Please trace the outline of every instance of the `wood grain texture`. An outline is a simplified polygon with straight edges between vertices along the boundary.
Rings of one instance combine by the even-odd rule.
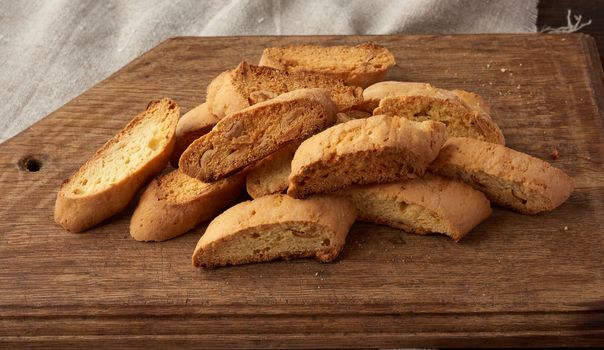
[[[604,8],[600,0],[540,0],[538,4],[537,28],[539,30],[547,26],[555,28],[561,27],[567,25],[567,11],[571,10],[573,15],[582,15],[582,23],[592,20],[591,24],[581,29],[581,32],[593,36],[598,47],[600,58],[604,58]]]
[[[566,35],[388,36],[174,38],[166,41],[0,147],[0,347],[168,347],[296,347],[505,346],[604,345],[604,147],[602,71],[593,39],[581,34]],[[355,223],[339,261],[321,265],[311,260],[259,264],[204,271],[191,268],[190,257],[203,228],[165,243],[139,243],[128,237],[129,211],[84,234],[68,234],[52,221],[54,200],[60,184],[152,99],[169,96],[179,103],[184,113],[203,101],[207,84],[214,76],[244,59],[256,63],[264,47],[298,43],[355,44],[372,40],[391,48],[398,62],[388,79],[427,82],[443,88],[458,88],[478,92],[492,104],[496,122],[501,126],[510,147],[550,161],[576,179],[576,189],[569,201],[553,212],[528,217],[496,207],[494,214],[459,243],[438,235],[423,237],[380,226]],[[40,172],[24,171],[22,158],[28,156],[41,160]],[[561,157],[552,161],[549,154],[557,147]]]

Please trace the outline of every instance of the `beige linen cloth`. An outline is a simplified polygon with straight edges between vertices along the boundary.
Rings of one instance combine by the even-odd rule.
[[[87,1],[61,0],[20,1],[0,0],[0,83],[3,101],[0,105],[0,142],[8,139],[78,95],[130,61],[169,37],[182,35],[195,36],[319,34],[397,34],[501,33],[536,32],[537,0],[388,0],[328,1],[324,0],[290,1],[232,0],[228,1],[158,0]]]

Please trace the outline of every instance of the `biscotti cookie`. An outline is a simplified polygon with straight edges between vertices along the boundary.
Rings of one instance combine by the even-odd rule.
[[[363,91],[364,103],[354,108],[373,113],[378,106],[381,100],[388,97],[403,96],[423,96],[460,103],[474,112],[483,114],[487,117],[492,119],[490,115],[491,111],[489,104],[480,96],[472,92],[461,90],[448,90],[440,89],[426,83],[409,82],[389,81],[374,84],[370,86]]]
[[[272,154],[258,163],[254,168],[250,170],[249,174],[246,180],[246,186],[248,194],[253,198],[257,198],[261,196],[278,193],[283,193],[287,190],[289,183],[289,175],[291,171],[291,162],[295,153],[301,142],[293,142]],[[354,119],[349,117],[349,114],[343,113],[337,113],[336,118],[336,124],[347,122]]]
[[[291,162],[295,152],[301,142],[292,142],[264,159],[252,169],[250,171],[246,180],[246,188],[248,193],[253,199],[271,194],[283,193],[287,190],[289,182],[288,179],[291,169]]]
[[[445,126],[441,123],[431,121],[421,122],[410,121],[404,118],[388,116],[375,116],[365,119],[358,119],[334,126],[304,141],[297,150],[292,161],[289,182],[288,194],[297,198],[303,198],[311,194],[330,192],[355,184],[366,184],[390,182],[423,175],[426,168],[436,157],[444,139]]]
[[[423,95],[412,95],[410,96],[403,96],[387,97],[381,100],[379,106],[374,110],[374,114],[394,115],[417,121],[431,120],[441,122],[447,126],[446,131],[446,137],[469,137],[489,142],[500,144],[504,144],[504,138],[502,133],[497,125],[490,117],[483,113],[477,112],[470,109],[460,102]]]
[[[289,182],[288,178],[291,171],[291,162],[295,153],[301,142],[295,142],[281,149],[263,160],[251,170],[246,181],[246,186],[248,194],[253,198],[257,198],[265,195],[285,192],[288,188]],[[344,123],[357,118],[364,118],[371,115],[365,115],[366,112],[353,110],[350,110],[345,113],[337,113],[336,118],[336,124]]]
[[[342,81],[333,79],[327,76],[319,74],[302,72],[290,73],[270,67],[262,67],[251,65],[244,62],[234,69],[223,73],[210,83],[207,90],[207,98],[208,108],[210,112],[220,118],[276,96],[294,90],[306,88],[320,88],[328,90],[331,98],[339,110],[347,109],[362,102],[362,88],[358,87],[346,86]]]
[[[239,173],[219,181],[211,183],[205,183],[183,174],[180,170],[176,169],[153,180],[143,193],[130,221],[130,234],[137,241],[162,241],[182,235],[203,222],[211,218],[236,200],[243,190],[245,177],[245,173]]]
[[[393,82],[389,81],[375,84],[364,91],[364,106],[370,109],[377,105],[373,110],[373,114],[395,115],[418,121],[429,120],[441,121],[447,125],[447,137],[471,137],[503,145],[505,141],[501,130],[489,115],[490,109],[486,101],[476,94],[461,90],[455,90],[451,91],[440,89],[426,83]]]
[[[167,98],[160,101],[152,101],[144,112],[137,116],[123,129],[100,148],[79,170],[63,183],[56,199],[54,217],[55,221],[66,229],[73,232],[82,232],[119,212],[127,206],[140,188],[150,179],[165,167],[174,147],[176,127],[180,113],[178,105],[173,101]]]
[[[229,265],[235,265],[279,259],[290,259],[312,257],[322,262],[330,262],[338,256],[344,245],[347,234],[356,217],[356,210],[353,204],[342,198],[326,196],[320,196],[302,200],[295,199],[285,195],[271,195],[241,203],[227,210],[212,221],[199,241],[192,256],[193,265],[208,268]]]
[[[454,179],[459,179],[485,193],[491,201],[505,207],[511,208],[522,213],[531,214],[552,210],[562,204],[570,195],[574,187],[574,181],[561,170],[542,160],[503,146],[468,138],[451,138],[446,141],[439,155],[430,168],[436,172]]]
[[[449,97],[449,94],[444,93],[430,84],[425,83],[390,81],[384,81],[373,84],[363,90],[363,102],[355,107],[356,108],[373,114],[374,109],[378,107],[380,100],[387,97],[391,97],[401,95],[432,95],[441,96],[444,98]]]
[[[290,72],[308,72],[324,74],[334,78],[343,80],[346,84],[355,86],[366,87],[384,79],[390,68],[396,64],[394,57],[386,47],[372,43],[365,43],[357,46],[327,46],[306,45],[266,48],[263,52],[259,65],[272,67]]]
[[[410,180],[381,184],[355,186],[336,192],[354,203],[358,210],[358,220],[386,225],[413,233],[420,234],[439,233],[444,234],[458,241],[490,215],[491,211],[490,203],[484,194],[461,182],[432,174],[427,174],[420,178]]]
[[[178,167],[178,163],[181,155],[192,142],[209,132],[219,120],[218,118],[210,113],[205,102],[189,111],[179,119],[176,130],[176,138],[174,150],[171,156],[170,162],[173,167]]]
[[[276,151],[291,141],[302,140],[334,124],[336,112],[335,107],[324,89],[301,89],[286,93],[268,101],[257,104],[223,118],[210,132],[192,143],[181,157],[179,165],[184,173],[205,182],[213,182],[236,172]]]

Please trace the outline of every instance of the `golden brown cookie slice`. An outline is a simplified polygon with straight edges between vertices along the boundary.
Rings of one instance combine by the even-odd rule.
[[[490,201],[526,214],[535,214],[540,212],[553,210],[564,202],[572,193],[574,186],[574,180],[559,169],[542,160],[506,147],[469,138],[450,138],[446,142],[437,158],[431,166],[431,170],[448,177],[461,180],[486,194]]]
[[[297,198],[303,198],[311,194],[335,191],[353,184],[366,184],[390,182],[423,175],[426,168],[436,157],[444,140],[444,124],[432,121],[416,122],[402,118],[382,115],[363,119],[358,119],[334,126],[304,141],[297,150],[292,161],[289,182],[288,194]]]
[[[444,234],[458,241],[490,215],[491,211],[490,203],[484,194],[461,182],[432,174],[427,174],[420,178],[383,184],[355,186],[336,192],[355,204],[359,214],[358,220],[387,225],[413,233],[420,234],[439,233]]]
[[[493,143],[504,144],[505,140],[501,131],[495,122],[487,115],[479,111],[470,109],[466,105],[455,99],[445,99],[438,97],[414,94],[412,95],[402,95],[383,98],[380,102],[379,106],[374,110],[374,114],[379,114],[394,115],[417,121],[431,120],[441,122],[446,125],[446,137],[469,137]]]
[[[214,219],[209,225],[197,245],[192,258],[194,266],[208,268],[229,265],[235,265],[279,259],[290,259],[312,257],[321,262],[330,262],[338,256],[344,245],[347,234],[356,217],[356,210],[353,204],[344,199],[330,196],[320,196],[302,200],[292,198],[286,195],[271,195],[241,203],[229,209]]]
[[[184,174],[177,169],[160,176],[150,183],[143,193],[137,207],[132,216],[130,223],[130,234],[137,241],[164,241],[181,235],[214,216],[237,199],[244,187],[245,173],[239,173],[219,181],[211,183],[205,183]]]
[[[180,113],[178,105],[172,100],[166,98],[159,101],[152,101],[144,112],[135,117],[123,129],[100,148],[79,170],[63,183],[56,199],[54,217],[55,221],[66,229],[73,232],[81,232],[95,225],[121,211],[127,206],[141,187],[150,179],[161,171],[166,165],[174,147],[176,127]]]
[[[327,75],[333,78],[342,80],[349,85],[365,87],[384,79],[388,72],[389,68],[396,64],[394,57],[386,47],[372,43],[365,43],[357,46],[328,46],[306,45],[266,48],[260,60],[260,66],[267,66],[291,72],[309,72]]]
[[[257,104],[223,118],[210,132],[191,144],[181,157],[179,165],[181,170],[186,174],[206,182],[212,182],[228,176],[265,157],[281,148],[290,141],[302,140],[334,124],[336,112],[335,107],[325,90],[319,89],[301,89],[286,93],[268,101]]]
[[[272,154],[258,163],[250,171],[246,181],[246,186],[248,194],[253,198],[257,198],[261,196],[278,193],[284,193],[287,189],[289,185],[289,175],[291,171],[291,162],[294,156],[296,150],[299,146],[301,142],[293,142]],[[349,117],[350,113],[337,113],[336,120],[336,124],[344,123],[355,118]]]
[[[355,108],[371,113],[378,107],[381,99],[401,95],[411,95],[415,94],[420,95],[436,95],[445,98],[449,95],[443,95],[438,89],[431,85],[426,83],[392,81],[384,81],[373,84],[363,90],[363,102]]]
[[[243,62],[234,69],[222,73],[209,84],[207,91],[207,98],[208,108],[210,112],[220,118],[260,102],[264,102],[276,96],[293,90],[309,88],[319,88],[328,90],[331,98],[339,110],[347,109],[362,102],[362,87],[346,86],[343,82],[321,74],[302,72],[287,72],[269,67],[259,67]]]

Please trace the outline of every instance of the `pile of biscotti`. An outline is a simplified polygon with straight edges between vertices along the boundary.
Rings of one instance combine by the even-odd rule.
[[[146,184],[130,222],[130,235],[138,241],[163,241],[183,234],[212,219],[193,252],[194,266],[212,267],[310,256],[327,263],[338,257],[354,220],[383,224],[417,234],[440,233],[458,241],[491,214],[491,202],[527,215],[555,209],[569,197],[574,185],[572,178],[544,161],[506,147],[502,131],[491,117],[489,105],[477,94],[460,90],[444,90],[425,83],[382,81],[396,61],[389,50],[373,43],[354,46],[300,46],[265,49],[258,66],[244,62],[218,75],[207,87],[207,100],[181,117],[178,105],[170,99],[155,101],[95,153],[76,173],[63,183],[56,200],[55,221],[72,232],[81,232],[124,210]],[[238,203],[244,188],[253,199]]]

